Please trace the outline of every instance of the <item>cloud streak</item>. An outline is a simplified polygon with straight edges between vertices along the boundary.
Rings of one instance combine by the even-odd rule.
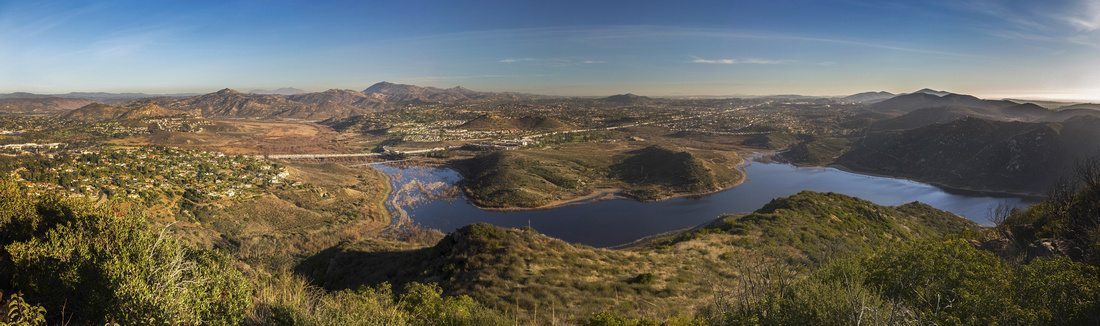
[[[691,63],[714,64],[756,64],[765,65],[782,64],[789,63],[792,61],[786,60],[769,60],[753,58],[743,59],[705,59],[698,57],[692,56],[693,60],[692,59]]]
[[[503,63],[508,63],[508,64],[512,63],[530,61],[534,61],[534,59],[532,58],[506,58],[508,59],[504,59],[497,61]]]

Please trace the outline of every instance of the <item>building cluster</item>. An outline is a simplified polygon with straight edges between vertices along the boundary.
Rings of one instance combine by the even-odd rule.
[[[28,159],[19,161],[18,166],[9,172],[9,177],[27,189],[28,194],[39,195],[52,192],[63,196],[93,198],[121,196],[154,200],[164,195],[174,196],[189,192],[212,198],[233,197],[254,192],[262,188],[285,184],[290,173],[283,167],[259,157],[226,155],[214,152],[156,148],[136,148],[136,149],[77,152],[57,156],[51,160],[40,160]]]

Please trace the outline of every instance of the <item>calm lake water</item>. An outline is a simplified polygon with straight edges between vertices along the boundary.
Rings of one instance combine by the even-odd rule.
[[[724,191],[699,197],[679,198],[658,202],[645,203],[624,199],[605,200],[547,210],[512,212],[489,212],[475,208],[462,199],[431,200],[406,209],[416,224],[449,232],[472,223],[485,222],[504,227],[532,226],[541,233],[567,241],[599,247],[618,245],[656,234],[692,227],[711,221],[723,214],[750,212],[760,208],[774,198],[790,196],[804,190],[841,193],[865,199],[881,205],[896,205],[912,201],[919,201],[940,209],[952,212],[984,225],[991,225],[986,214],[991,206],[1003,203],[1014,206],[1027,206],[1034,202],[1016,197],[994,197],[987,195],[950,192],[935,186],[907,180],[855,174],[831,168],[801,168],[786,164],[754,162],[744,167],[749,179],[742,184]],[[453,184],[462,178],[457,172],[446,168],[374,166],[394,178],[395,188],[412,180],[428,183],[439,181]]]

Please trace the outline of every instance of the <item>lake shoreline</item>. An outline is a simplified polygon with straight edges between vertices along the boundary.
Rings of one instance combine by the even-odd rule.
[[[879,173],[856,170],[840,164],[831,164],[826,166],[798,166],[806,168],[832,168],[849,173],[866,176],[904,180],[931,185],[945,190],[951,192],[951,191],[964,194],[973,194],[990,197],[1003,197],[1022,198],[1030,200],[1041,201],[1046,199],[1046,195],[1035,193],[1023,192],[995,189],[979,189],[945,184],[940,182],[919,180],[911,178]]]

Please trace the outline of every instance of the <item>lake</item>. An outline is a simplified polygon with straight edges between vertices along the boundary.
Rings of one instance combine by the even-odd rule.
[[[862,175],[831,168],[801,168],[787,164],[752,162],[743,167],[749,178],[739,186],[704,196],[679,198],[646,203],[625,199],[604,200],[546,210],[507,212],[493,212],[480,210],[460,198],[425,200],[403,208],[415,223],[448,232],[472,223],[485,222],[504,227],[531,226],[541,233],[567,241],[601,247],[618,245],[656,234],[697,226],[711,221],[724,214],[745,213],[758,209],[774,198],[790,196],[804,190],[839,193],[862,198],[881,205],[896,205],[912,201],[918,201],[962,216],[984,225],[990,225],[987,213],[991,206],[1003,204],[1022,207],[1034,203],[1022,198],[950,191],[928,184],[902,179]],[[397,167],[385,165],[374,165],[382,172],[390,175],[395,189],[414,181],[424,184],[453,184],[462,178],[458,173],[448,168],[420,167]]]

